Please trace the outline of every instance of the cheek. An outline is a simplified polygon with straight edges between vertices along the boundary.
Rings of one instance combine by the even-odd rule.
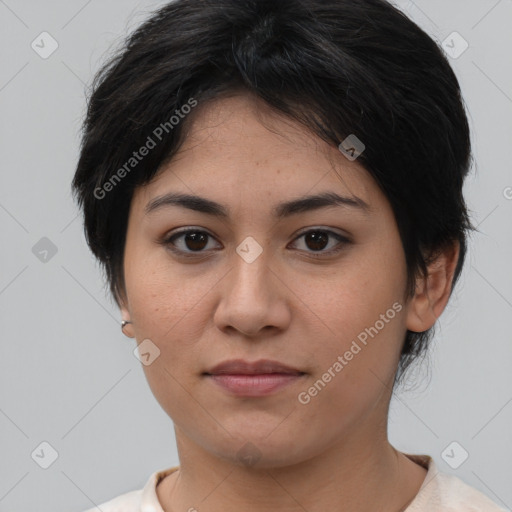
[[[324,309],[326,318],[330,319],[328,335],[322,343],[317,342],[314,352],[314,372],[301,389],[302,395],[296,397],[299,409],[309,419],[311,431],[339,432],[353,424],[382,403],[386,402],[383,398],[391,388],[400,352],[402,339],[404,332],[403,307],[398,301],[394,301],[391,293],[378,297],[374,294],[362,292],[356,288],[352,288],[347,284],[347,289],[339,296],[337,303],[326,302],[320,303]]]
[[[380,379],[386,382],[395,370],[405,332],[405,304],[401,303],[405,282],[405,262],[400,251],[400,245],[387,245],[383,242],[378,251],[362,251],[358,254],[357,263],[341,266],[333,273],[314,288],[314,294],[309,293],[307,303],[322,321],[321,329],[326,335],[323,343],[318,343],[315,349],[315,358],[320,376],[330,369],[337,377],[325,376],[326,380],[331,379],[329,387],[345,395],[348,389],[356,387],[361,394],[367,386],[370,394],[375,391],[374,385]],[[343,369],[336,372],[333,367],[339,355],[343,358],[342,364]]]
[[[388,293],[382,295],[361,293],[355,290],[353,294],[348,286],[335,302],[316,302],[318,316],[326,320],[317,326],[324,334],[317,337],[317,342],[314,350],[315,368],[320,375],[329,370],[337,374],[342,374],[354,382],[362,382],[369,377],[370,370],[378,375],[382,374],[384,380],[393,371],[398,358],[405,332],[403,304],[397,299],[400,295]],[[341,356],[341,364],[344,368],[332,368]],[[328,374],[325,379],[330,379]]]
[[[374,254],[370,251],[362,251],[354,257],[354,261],[349,261],[340,265],[337,269],[321,279],[313,282],[301,281],[301,288],[297,289],[297,294],[305,298],[306,304],[314,311],[331,333],[331,338],[338,337],[340,341],[355,337],[366,328],[371,326],[396,303],[404,307],[401,301],[405,285],[405,268],[397,254],[388,258],[383,250],[380,254]],[[396,309],[401,309],[396,307],[389,316],[395,317]]]
[[[208,293],[218,281],[217,273],[199,272],[199,266],[190,265],[186,266],[173,263],[164,249],[157,248],[145,251],[141,249],[131,252],[125,261],[125,272],[126,286],[130,302],[131,315],[137,337],[153,337],[163,343],[178,337],[185,340],[194,340],[193,332],[201,327],[197,312],[208,297]],[[184,334],[184,330],[191,330],[189,335]],[[189,320],[194,316],[194,321]]]
[[[217,281],[206,275],[197,279],[185,276],[165,262],[161,263],[154,261],[137,265],[127,266],[126,284],[130,300],[131,315],[135,334],[138,344],[147,338],[158,347],[159,355],[150,365],[143,365],[143,370],[147,381],[155,398],[170,417],[180,423],[181,419],[186,420],[187,414],[196,417],[201,414],[196,403],[190,400],[190,393],[194,393],[194,387],[197,376],[190,370],[195,369],[194,363],[201,359],[200,342],[204,337],[204,332],[208,318],[206,311],[208,304],[207,290]]]
[[[158,348],[158,357],[149,365],[142,365],[146,378],[156,399],[169,414],[186,407],[186,403],[181,403],[187,396],[180,384],[188,389],[196,376],[190,373],[191,363],[200,359],[200,340],[204,338],[204,331],[208,318],[205,310],[208,306],[208,291],[217,280],[207,275],[194,279],[179,272],[177,267],[171,267],[169,261],[161,261],[161,258],[146,258],[141,254],[132,253],[125,263],[125,277],[134,331],[138,343],[148,339]]]

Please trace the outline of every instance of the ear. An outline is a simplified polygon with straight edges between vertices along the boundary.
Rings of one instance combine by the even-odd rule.
[[[459,242],[457,240],[441,251],[434,260],[428,266],[428,275],[424,278],[418,278],[416,282],[416,289],[414,297],[410,300],[407,313],[406,325],[408,330],[415,332],[422,332],[427,330],[432,327],[445,308],[451,293],[453,279],[459,256],[460,248]]]

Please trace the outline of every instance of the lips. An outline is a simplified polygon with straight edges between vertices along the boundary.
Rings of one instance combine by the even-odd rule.
[[[250,362],[240,359],[236,359],[223,362],[215,366],[204,374],[209,375],[258,375],[273,374],[296,375],[303,375],[303,372],[295,368],[276,361],[263,359],[254,362]]]
[[[213,383],[224,392],[231,396],[242,398],[260,398],[272,395],[289,386],[302,380],[306,374],[298,369],[276,361],[266,359],[250,362],[240,359],[221,362],[203,374],[208,381]]]

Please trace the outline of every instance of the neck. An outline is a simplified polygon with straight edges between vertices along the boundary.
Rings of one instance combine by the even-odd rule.
[[[248,510],[260,512],[276,509],[286,512],[298,512],[322,510],[343,510],[347,512],[372,512],[377,508],[382,511],[396,512],[404,509],[417,493],[426,475],[426,471],[389,445],[385,432],[373,437],[361,428],[342,440],[332,444],[321,454],[295,464],[283,466],[253,467],[240,466],[231,461],[214,456],[190,440],[176,426],[176,436],[180,459],[180,469],[166,478],[156,490],[165,511],[198,509],[213,512],[236,510]]]

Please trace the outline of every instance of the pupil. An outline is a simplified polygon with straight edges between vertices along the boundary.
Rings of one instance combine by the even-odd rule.
[[[322,249],[326,246],[328,238],[325,232],[314,232],[306,234],[306,243],[310,249],[318,250]],[[307,242],[312,242],[312,246]]]
[[[203,249],[206,244],[207,235],[204,233],[188,233],[186,235],[185,242],[188,249],[193,250],[198,250]]]

